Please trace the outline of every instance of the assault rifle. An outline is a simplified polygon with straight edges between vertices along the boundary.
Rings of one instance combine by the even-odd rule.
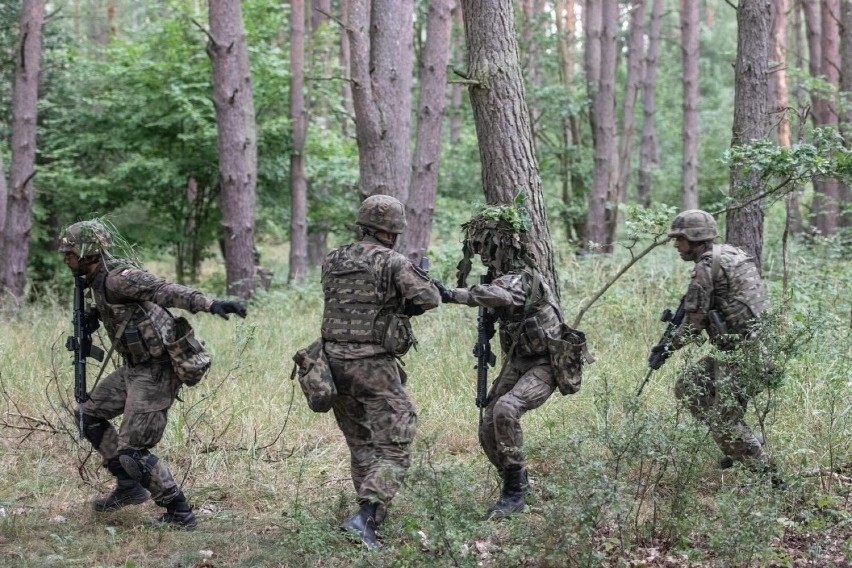
[[[662,367],[666,360],[672,355],[671,344],[672,337],[677,329],[682,323],[685,315],[684,304],[685,297],[683,297],[674,315],[671,310],[666,307],[661,316],[660,321],[667,322],[667,326],[659,341],[652,347],[649,359],[649,369],[636,394],[637,397],[640,396],[652,373],[656,370]]]
[[[91,334],[93,330],[85,312],[84,295],[84,290],[87,284],[83,277],[77,276],[75,280],[75,285],[73,303],[73,320],[74,335],[67,338],[66,349],[74,353],[75,398],[78,403],[84,403],[89,399],[86,386],[86,359],[90,357],[103,362],[104,352],[99,347],[92,345]]]
[[[472,352],[477,359],[476,367],[477,371],[476,405],[480,410],[480,421],[482,417],[482,411],[488,404],[487,392],[488,388],[487,379],[488,367],[496,365],[496,357],[491,349],[490,341],[495,332],[495,324],[493,315],[484,307],[480,306],[478,310],[477,325],[477,341]],[[490,284],[493,277],[491,270],[485,275],[481,276],[480,284]]]

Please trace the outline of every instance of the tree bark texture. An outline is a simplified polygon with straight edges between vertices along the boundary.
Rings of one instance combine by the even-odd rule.
[[[0,282],[0,304],[10,297],[17,305],[23,300],[25,287],[34,194],[37,118],[38,89],[45,5],[44,0],[23,0],[20,19],[20,44],[16,53],[12,109],[11,159],[3,245],[3,278]]]
[[[535,155],[516,40],[512,0],[462,0],[468,58],[468,77],[472,82],[469,91],[479,145],[484,193],[488,204],[508,205],[512,203],[519,192],[525,191],[526,203],[533,225],[528,235],[531,253],[558,297],[558,282],[555,276],[552,244],[543,201],[542,184]]]
[[[421,252],[428,249],[437,190],[441,151],[441,135],[446,97],[447,68],[452,30],[452,0],[431,0],[428,6],[426,40],[422,53],[420,73],[420,95],[417,117],[417,136],[412,161],[409,198],[406,207],[408,227],[398,248],[415,263],[419,263]]]
[[[766,105],[768,92],[768,37],[771,20],[770,0],[742,0],[737,7],[738,40],[735,73],[735,94],[732,145],[749,145],[767,136],[769,124]],[[729,211],[727,218],[726,241],[751,253],[760,269],[763,244],[763,224],[764,216],[760,199],[743,206],[737,207]],[[740,203],[746,202],[765,190],[765,185],[759,174],[735,168],[731,172],[731,195]]]
[[[0,253],[3,253],[4,231],[6,220],[6,216],[8,193],[8,188],[6,175],[4,165],[3,155],[0,152]],[[0,290],[3,290],[3,275],[0,271]]]
[[[352,96],[351,67],[351,49],[348,32],[340,33],[340,42],[339,59],[340,67],[347,76],[342,83],[341,90],[342,105],[345,110],[345,116],[342,123],[342,132],[345,137],[349,137],[351,122],[354,121],[355,113]],[[340,10],[340,20],[345,23],[349,21],[349,12],[350,0],[340,0],[339,8]]]
[[[683,76],[682,111],[682,182],[683,210],[698,209],[698,181],[697,177],[698,161],[698,115],[699,63],[699,22],[700,16],[698,0],[681,0],[681,40]]]
[[[449,115],[450,119],[449,140],[450,146],[455,146],[460,140],[462,121],[462,117],[463,85],[458,81],[454,81],[451,86],[450,107]],[[465,50],[463,34],[463,22],[462,9],[460,3],[456,0],[453,10],[453,26],[457,31],[452,34],[452,49],[453,53],[452,58],[453,62],[462,62],[465,58]]]
[[[290,187],[291,204],[289,272],[288,281],[297,285],[304,284],[307,273],[307,181],[305,175],[304,153],[307,129],[307,122],[304,96],[305,20],[304,0],[290,0],[291,9],[290,16],[290,82],[289,105],[291,124]]]
[[[841,0],[840,11],[840,55],[841,59],[840,90],[845,109],[840,122],[840,127],[848,146],[852,146],[852,0]],[[842,227],[852,227],[852,191],[848,183],[841,183],[839,190],[839,204],[842,209],[838,224]]]
[[[359,149],[360,191],[363,198],[377,194],[396,196],[403,204],[407,202],[411,162],[409,148],[413,59],[413,0],[351,0],[347,29],[351,48],[351,69],[353,101],[356,119],[356,135]]]
[[[653,0],[649,28],[647,53],[645,58],[644,75],[642,85],[642,113],[643,117],[637,190],[639,203],[646,207],[650,205],[650,195],[652,170],[659,164],[659,154],[656,136],[655,113],[655,99],[656,77],[658,62],[663,4],[663,0]]]
[[[219,165],[220,205],[223,217],[223,234],[227,289],[229,294],[246,299],[253,294],[255,285],[254,244],[255,196],[257,177],[257,152],[255,114],[246,38],[240,2],[229,0],[209,0],[209,13],[210,31],[207,48],[213,67],[213,99],[217,120]]]
[[[592,104],[591,120],[594,146],[594,165],[593,186],[589,196],[584,238],[588,242],[595,243],[601,247],[600,252],[612,252],[612,243],[609,238],[609,227],[617,212],[615,189],[618,168],[615,135],[615,80],[617,60],[617,51],[618,5],[617,0],[587,0],[587,13],[592,16],[591,5],[599,3],[600,16],[599,67],[595,73],[592,66],[593,75],[587,77],[587,81],[597,78],[597,82],[589,85]],[[590,24],[590,34],[594,30]]]
[[[627,73],[624,100],[622,110],[622,125],[618,148],[618,174],[616,186],[617,204],[625,202],[628,183],[632,169],[632,160],[635,125],[635,106],[643,74],[643,61],[644,27],[646,7],[646,0],[634,0],[630,6],[630,23],[627,50]],[[613,217],[614,222],[610,224],[608,240],[614,242],[618,216],[616,208],[616,213]]]
[[[770,37],[770,62],[771,67],[769,71],[770,111],[774,116],[774,121],[777,125],[777,136],[778,144],[783,147],[791,147],[791,130],[788,110],[789,102],[787,75],[787,0],[772,0],[772,23]]]

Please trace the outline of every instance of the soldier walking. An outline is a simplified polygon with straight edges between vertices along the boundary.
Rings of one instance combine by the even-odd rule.
[[[322,331],[325,351],[338,393],[332,407],[336,421],[345,438],[350,454],[350,470],[360,509],[340,526],[342,530],[356,534],[371,551],[379,547],[376,528],[383,520],[387,506],[398,490],[410,465],[410,447],[416,431],[416,411],[405,389],[406,375],[398,361],[415,342],[408,319],[440,305],[439,293],[426,274],[393,248],[406,223],[403,205],[391,196],[375,195],[363,200],[356,218],[361,240],[334,250],[327,256],[322,269],[324,304]]]
[[[114,256],[111,251],[121,238],[98,220],[73,223],[63,233],[58,250],[65,254],[65,263],[75,276],[84,278],[96,304],[86,314],[86,327],[91,333],[103,322],[114,349],[123,359],[123,364],[95,385],[86,402],[79,404],[75,412],[83,433],[102,457],[104,466],[116,479],[115,489],[107,496],[93,501],[95,512],[114,511],[129,505],[140,504],[151,498],[167,511],[158,520],[168,526],[193,531],[198,523],[186,498],[164,462],[151,452],[161,439],[167,423],[167,414],[182,385],[174,370],[164,343],[175,341],[175,320],[166,308],[175,307],[195,313],[201,311],[216,314],[226,319],[233,313],[245,318],[247,309],[242,302],[214,300],[193,289],[169,282],[140,268],[133,259]],[[109,420],[123,414],[120,428],[116,430]]]

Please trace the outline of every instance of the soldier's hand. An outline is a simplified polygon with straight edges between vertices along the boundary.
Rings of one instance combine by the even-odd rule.
[[[649,362],[649,366],[653,369],[659,369],[670,354],[664,345],[657,344],[653,346],[648,360]]]
[[[246,304],[242,301],[220,300],[215,300],[210,307],[210,313],[218,315],[226,320],[230,319],[228,314],[237,314],[240,318],[245,318],[247,314]]]
[[[435,279],[431,279],[432,283],[438,290],[440,294],[441,299],[443,303],[456,303],[455,294],[454,290],[447,288],[443,283]]]
[[[99,316],[99,312],[97,308],[93,306],[90,306],[83,315],[83,325],[86,334],[90,335],[99,329],[100,325]]]

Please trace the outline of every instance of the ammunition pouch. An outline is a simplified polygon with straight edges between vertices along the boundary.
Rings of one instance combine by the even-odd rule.
[[[210,368],[212,360],[210,355],[206,350],[202,341],[195,336],[193,328],[184,317],[174,318],[175,328],[175,341],[171,342],[164,341],[164,346],[169,356],[175,374],[182,383],[188,386],[194,386],[198,384]]]
[[[307,347],[299,350],[293,357],[295,365],[291,374],[291,381],[298,372],[298,381],[308,403],[309,408],[315,412],[326,412],[330,410],[337,395],[337,390],[327,357],[324,350],[324,341],[320,338]]]
[[[406,354],[412,346],[416,346],[417,342],[412,330],[410,320],[408,316],[394,313],[386,316],[387,325],[382,340],[382,347],[389,353],[395,356],[400,357]]]
[[[563,322],[559,328],[556,336],[547,338],[551,366],[553,370],[555,380],[560,393],[564,395],[573,394],[579,391],[582,381],[583,364],[595,362],[588,350],[585,334],[581,331],[572,328]]]

